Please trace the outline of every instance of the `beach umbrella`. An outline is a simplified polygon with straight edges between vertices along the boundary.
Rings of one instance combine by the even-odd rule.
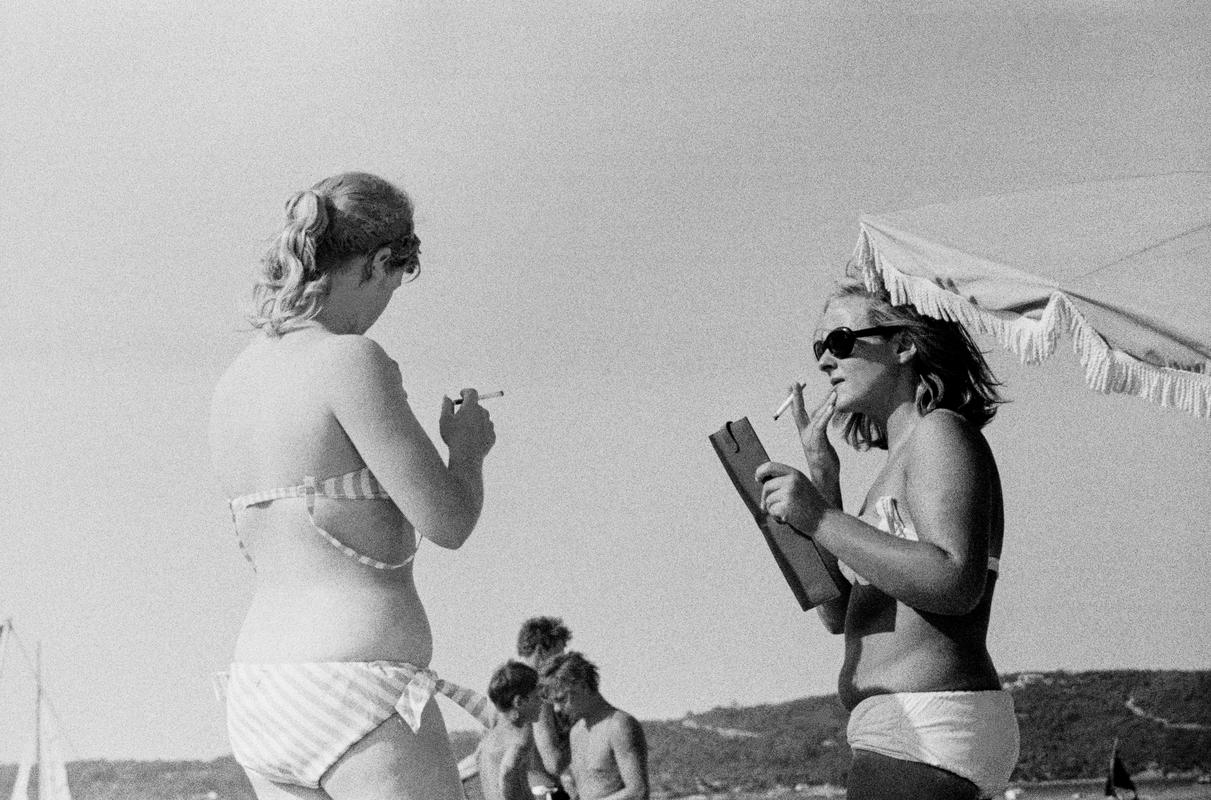
[[[971,330],[990,334],[1027,364],[1041,362],[1053,353],[1062,334],[1069,334],[1090,387],[1101,392],[1130,394],[1202,417],[1211,417],[1211,182],[1211,172],[1179,172],[1063,185],[862,217],[854,261],[869,286],[883,282],[896,304],[910,302],[925,315],[961,322]]]

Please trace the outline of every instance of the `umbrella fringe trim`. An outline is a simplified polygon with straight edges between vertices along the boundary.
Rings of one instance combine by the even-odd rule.
[[[886,262],[881,253],[875,252],[864,232],[855,255],[868,288],[873,289],[881,282],[897,306],[908,303],[927,316],[961,323],[970,330],[993,335],[1003,347],[1016,355],[1024,364],[1037,364],[1054,354],[1062,332],[1071,336],[1074,351],[1082,365],[1088,387],[1102,393],[1119,393],[1138,396],[1163,407],[1175,408],[1199,417],[1211,418],[1211,375],[1152,365],[1111,347],[1085,318],[1067,296],[1058,290],[1052,293],[1039,319],[1035,320],[1020,315],[983,309],[959,295],[923,278],[906,274]]]

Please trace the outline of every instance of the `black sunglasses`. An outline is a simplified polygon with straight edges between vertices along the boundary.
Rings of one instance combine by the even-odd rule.
[[[877,326],[854,331],[846,327],[839,327],[831,331],[821,340],[814,341],[812,346],[816,359],[820,360],[826,350],[831,352],[836,358],[846,358],[851,354],[857,338],[869,336],[884,335],[901,330],[906,326],[900,325],[889,325],[885,326]]]

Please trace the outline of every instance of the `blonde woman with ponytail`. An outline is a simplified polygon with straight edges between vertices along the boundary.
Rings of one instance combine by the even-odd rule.
[[[239,635],[226,686],[228,729],[234,754],[260,798],[402,798],[462,800],[457,771],[434,691],[454,691],[428,669],[432,648],[431,630],[413,579],[412,562],[422,539],[451,550],[464,544],[479,518],[483,500],[482,463],[495,441],[493,425],[472,388],[461,391],[461,404],[444,397],[438,425],[449,456],[444,460],[413,414],[397,364],[366,334],[403,283],[419,273],[419,241],[413,228],[413,203],[404,191],[371,174],[347,173],[328,178],[288,199],[283,227],[264,258],[250,319],[259,332],[221,378],[214,395],[210,433],[214,465],[228,495],[239,544],[256,572],[256,590]]]

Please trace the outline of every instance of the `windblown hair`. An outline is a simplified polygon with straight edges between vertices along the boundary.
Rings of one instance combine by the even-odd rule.
[[[488,697],[499,710],[503,712],[510,710],[515,698],[527,696],[539,685],[539,674],[531,667],[518,661],[511,660],[497,668],[491,677],[488,688]]]
[[[573,685],[581,686],[595,692],[599,689],[599,676],[597,667],[577,651],[569,651],[553,658],[543,669],[542,678],[544,688],[549,692],[555,692]]]
[[[331,275],[350,256],[368,254],[382,246],[392,247],[391,270],[404,269],[414,278],[420,271],[416,256],[419,243],[414,234],[412,201],[405,192],[383,179],[367,173],[349,172],[326,178],[309,189],[295,193],[286,201],[284,224],[266,253],[253,292],[253,307],[249,319],[253,326],[277,336],[314,318],[320,312],[331,285]],[[368,280],[373,272],[369,258],[363,268],[362,282]]]
[[[570,630],[564,625],[561,618],[540,616],[527,619],[522,625],[519,632],[517,642],[517,652],[522,658],[527,658],[533,655],[538,649],[548,653],[562,646],[566,646],[572,637]]]
[[[841,298],[858,297],[866,302],[872,326],[893,325],[904,326],[900,335],[917,348],[911,366],[918,380],[915,399],[916,410],[924,414],[936,409],[948,409],[961,415],[978,428],[983,427],[995,417],[998,405],[1004,402],[996,388],[1000,386],[979,349],[964,326],[956,322],[936,319],[922,314],[911,304],[893,305],[889,294],[881,282],[872,291],[861,281],[850,278],[842,282],[825,305]],[[887,433],[883,426],[864,414],[851,413],[837,415],[837,424],[842,427],[845,440],[856,449],[887,448]]]

